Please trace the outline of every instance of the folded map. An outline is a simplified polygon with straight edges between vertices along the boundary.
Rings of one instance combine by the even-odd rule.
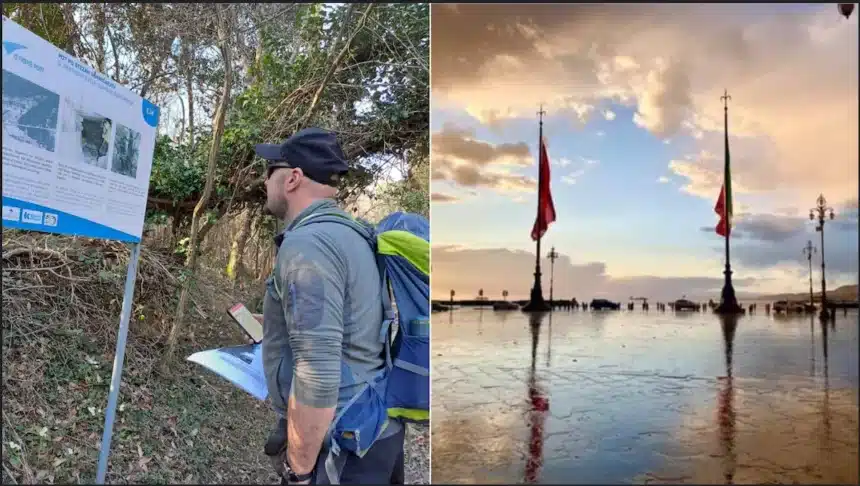
[[[220,348],[197,352],[188,357],[187,360],[198,364],[226,379],[236,386],[260,400],[266,400],[268,393],[262,362],[262,344],[245,345]]]

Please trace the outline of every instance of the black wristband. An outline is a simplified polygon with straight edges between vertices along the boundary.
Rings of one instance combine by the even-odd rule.
[[[291,483],[295,483],[302,482],[310,480],[313,476],[313,470],[307,473],[299,475],[290,469],[288,472],[288,481]]]

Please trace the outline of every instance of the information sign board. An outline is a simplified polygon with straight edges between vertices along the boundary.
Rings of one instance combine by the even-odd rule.
[[[2,224],[6,227],[134,242],[141,241],[159,113],[159,108],[122,85],[105,76],[4,16],[2,30]]]

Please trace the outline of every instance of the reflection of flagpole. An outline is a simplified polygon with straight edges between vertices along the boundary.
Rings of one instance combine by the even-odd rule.
[[[551,353],[552,331],[552,313],[550,313],[548,319],[548,327],[547,350],[547,360],[546,364],[547,368],[551,367]]]
[[[536,483],[543,461],[543,435],[546,413],[549,409],[549,402],[548,398],[537,382],[536,371],[536,360],[541,321],[544,315],[543,313],[534,313],[530,319],[530,328],[532,336],[531,364],[528,382],[528,398],[530,407],[528,412],[530,431],[530,435],[527,460],[525,470],[525,483]]]
[[[829,392],[829,365],[828,342],[828,325],[826,321],[821,321],[824,363],[824,387],[823,418],[825,431],[826,445],[827,450],[830,450],[832,444],[831,440],[832,434],[832,426],[830,413]]]
[[[721,319],[723,333],[726,368],[726,376],[718,398],[718,418],[720,443],[724,461],[724,477],[726,484],[733,484],[737,463],[735,447],[735,435],[736,417],[734,405],[733,370],[732,366],[733,350],[733,343],[738,319],[733,315],[722,315]]]
[[[816,353],[815,349],[814,332],[814,318],[810,316],[810,322],[811,344],[811,375],[814,379],[815,373],[815,361]]]

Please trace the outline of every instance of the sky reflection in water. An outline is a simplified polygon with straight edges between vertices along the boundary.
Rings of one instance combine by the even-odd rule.
[[[515,312],[467,309],[433,315],[433,482],[538,482],[542,483],[693,482],[724,483],[775,482],[857,482],[857,443],[858,331],[856,311],[838,315],[836,322],[823,328],[817,319],[768,316],[761,312],[731,323],[707,313],[682,314],[640,311],[609,313],[562,311],[541,317]]]

